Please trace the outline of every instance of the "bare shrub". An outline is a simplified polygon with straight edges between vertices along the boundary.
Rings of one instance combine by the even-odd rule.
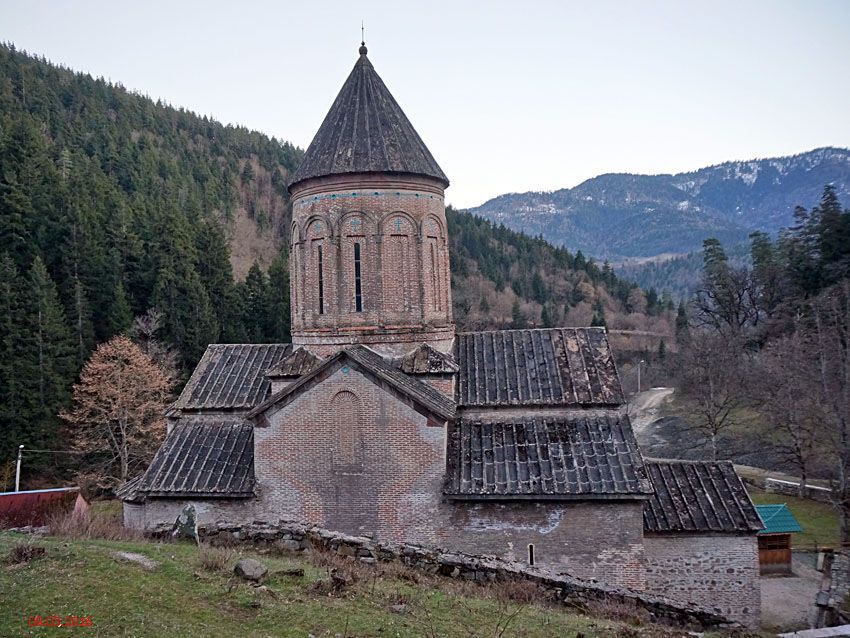
[[[321,595],[333,596],[341,594],[356,582],[357,578],[354,570],[350,569],[350,564],[348,570],[333,568],[328,569],[328,578],[315,581],[309,586],[309,591]]]
[[[646,624],[651,621],[646,611],[629,604],[605,598],[604,599],[592,601],[587,604],[585,608],[586,612],[590,615],[623,622],[633,625],[640,626]]]
[[[504,602],[514,602],[524,604],[536,603],[548,600],[551,596],[547,594],[546,590],[530,580],[522,579],[508,579],[510,580],[498,581],[490,586],[490,593],[498,600]]]
[[[45,556],[47,550],[42,546],[34,545],[28,542],[18,543],[12,547],[7,556],[5,562],[10,565],[16,565],[28,563],[32,560]]]
[[[209,572],[217,572],[226,571],[235,554],[234,550],[218,547],[213,547],[206,545],[202,545],[199,549],[196,561],[200,569]]]
[[[423,581],[423,574],[408,566],[394,561],[380,563],[377,570],[380,577],[387,579],[393,579],[418,584]]]

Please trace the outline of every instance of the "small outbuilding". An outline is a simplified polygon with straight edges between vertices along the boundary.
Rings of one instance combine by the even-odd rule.
[[[765,526],[757,535],[759,551],[760,574],[792,574],[792,566],[791,534],[803,531],[802,527],[785,504],[768,504],[755,506]]]

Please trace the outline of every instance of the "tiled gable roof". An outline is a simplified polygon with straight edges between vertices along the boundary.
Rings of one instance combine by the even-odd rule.
[[[458,379],[458,402],[461,407],[552,406],[615,406],[625,402],[605,331],[601,328],[553,328],[460,333],[456,337],[455,358],[460,368]]]
[[[210,344],[173,407],[179,410],[197,410],[250,409],[264,400],[268,394],[270,385],[265,373],[293,350],[291,344]]]
[[[374,68],[365,53],[362,53],[308,148],[300,165],[290,182],[290,186],[310,178],[340,174],[370,172],[418,174],[434,178],[448,186],[447,178]]]
[[[188,417],[179,420],[168,435],[145,473],[137,483],[128,487],[127,492],[142,493],[167,496],[213,496],[246,497],[253,496],[254,472],[253,428],[250,423],[237,419],[220,419],[212,420]]]
[[[423,343],[414,350],[406,354],[396,362],[398,366],[404,374],[452,374],[458,372],[458,367],[451,356],[439,351],[427,344]]]
[[[740,478],[735,472],[731,462],[725,461],[711,462],[701,461],[661,460],[646,460],[646,467],[655,492],[644,508],[644,530],[651,533],[748,533],[757,531],[763,528],[762,522]]]
[[[299,347],[281,360],[278,364],[267,371],[266,376],[269,378],[276,378],[299,377],[312,371],[322,364],[322,359],[302,347]]]
[[[445,495],[456,498],[511,500],[519,498],[543,499],[587,499],[611,497],[641,498],[652,490],[644,472],[642,459],[627,416],[611,412],[604,414],[591,414],[568,417],[529,417],[503,422],[463,419],[449,426]]]
[[[247,414],[247,418],[256,418],[275,405],[298,393],[326,371],[346,357],[353,361],[403,395],[425,409],[444,419],[451,419],[455,416],[456,404],[451,399],[435,389],[412,376],[407,375],[392,363],[368,347],[357,344],[345,348],[323,362],[320,366],[260,404]]]

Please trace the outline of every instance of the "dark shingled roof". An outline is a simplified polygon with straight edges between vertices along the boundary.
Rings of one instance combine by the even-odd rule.
[[[181,410],[228,409],[251,409],[265,399],[271,385],[265,375],[268,370],[280,362],[291,350],[291,344],[210,344],[181,394],[172,407]]]
[[[310,178],[347,173],[382,172],[415,174],[435,178],[448,187],[447,178],[373,67],[366,55],[362,53],[307,150],[302,162],[290,182],[290,186]]]
[[[318,367],[322,363],[322,359],[302,347],[300,347],[285,357],[275,366],[266,373],[266,377],[273,378],[299,377],[309,373]]]
[[[450,426],[445,494],[453,498],[500,500],[526,499],[537,500],[552,499],[639,498],[651,492],[651,485],[646,477],[639,449],[627,417],[612,412],[605,414],[558,417],[520,418],[507,422],[494,422],[464,419]]]
[[[727,461],[714,462],[669,460],[647,460],[646,467],[655,491],[652,497],[644,506],[644,530],[651,533],[752,533],[764,528],[762,522],[741,480],[734,470],[732,463]]]
[[[610,406],[623,404],[624,398],[604,328],[553,328],[460,333],[456,337],[455,358],[459,365],[458,398],[459,406],[516,406],[523,405]]]
[[[139,483],[134,486],[134,491],[152,495],[175,496],[213,496],[244,497],[253,496],[254,474],[253,427],[248,423],[238,419],[203,420],[199,418],[180,419],[168,435]]]
[[[452,374],[458,372],[458,366],[450,356],[437,350],[431,346],[423,343],[416,349],[408,353],[397,362],[401,371],[407,374]]]
[[[391,362],[369,348],[359,344],[355,344],[345,348],[326,360],[313,371],[269,398],[248,413],[248,418],[255,418],[276,404],[297,392],[325,370],[339,361],[342,357],[347,357],[367,370],[402,394],[443,419],[451,419],[455,416],[456,404],[450,398],[423,382],[404,373]]]

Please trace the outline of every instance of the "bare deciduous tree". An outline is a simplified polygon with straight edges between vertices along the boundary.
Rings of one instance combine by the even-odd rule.
[[[169,397],[172,382],[155,362],[127,337],[117,336],[108,342],[100,344],[82,370],[79,383],[74,386],[72,410],[60,414],[68,424],[73,446],[80,451],[108,453],[108,460],[101,469],[105,483],[127,480],[132,470],[149,462],[165,434],[164,413]]]
[[[817,398],[823,420],[824,437],[828,444],[835,469],[834,483],[841,523],[840,527],[842,543],[850,543],[850,281],[846,280],[825,291],[811,303],[813,322],[813,350],[816,357],[817,371],[816,381],[818,390]]]
[[[776,452],[794,466],[801,479],[799,489],[800,497],[804,496],[811,468],[817,456],[820,431],[819,405],[817,399],[817,364],[810,337],[799,324],[795,332],[774,341],[760,353],[754,366],[752,376],[755,396],[761,411],[767,418],[773,436],[771,442]]]
[[[693,429],[703,435],[708,442],[712,460],[717,460],[718,437],[735,424],[736,411],[747,402],[746,383],[742,360],[744,356],[742,347],[734,340],[718,333],[702,330],[693,333],[686,346],[681,352],[679,373],[681,390],[695,404],[695,419]]]
[[[176,380],[179,375],[179,359],[178,352],[161,341],[158,333],[163,329],[163,314],[155,308],[149,308],[146,313],[135,318],[131,328],[131,335],[134,341],[144,353],[157,363],[170,379]]]

